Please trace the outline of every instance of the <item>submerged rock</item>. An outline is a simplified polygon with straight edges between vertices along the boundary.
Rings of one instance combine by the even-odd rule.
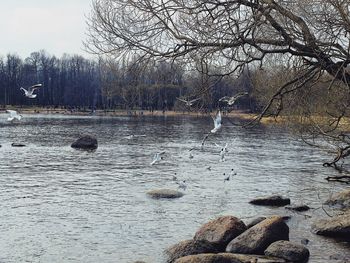
[[[289,198],[285,198],[279,195],[273,195],[271,196],[261,197],[251,200],[249,203],[257,205],[272,206],[283,206],[288,205],[290,204],[290,200]]]
[[[251,254],[263,254],[265,249],[272,243],[279,240],[289,240],[289,228],[285,222],[284,222],[282,217],[277,216],[273,216],[264,220],[261,222],[250,228],[234,239],[228,244],[226,248],[226,252],[236,253]]]
[[[266,249],[264,253],[268,256],[272,256],[287,259],[285,260],[296,262],[306,262],[308,259],[310,254],[308,249],[305,246],[288,241],[280,240],[282,241],[277,241],[273,243]]]
[[[27,145],[20,143],[12,143],[11,146],[14,147],[24,147]]]
[[[167,257],[167,263],[173,263],[176,259],[190,255],[193,255],[205,253],[215,253],[220,252],[213,245],[208,242],[204,240],[186,240],[178,243],[172,246],[165,251],[165,253]]]
[[[88,150],[92,150],[97,149],[98,145],[97,139],[96,138],[89,135],[84,135],[73,143],[71,145],[72,148],[84,149]]]
[[[340,206],[340,208],[350,208],[350,188],[348,188],[336,194],[335,194],[329,199],[324,203],[331,206],[333,205],[336,206]]]
[[[316,222],[311,227],[313,232],[319,235],[327,236],[344,238],[348,240],[350,240],[350,211],[345,214],[336,216],[329,219],[323,219]]]
[[[183,196],[184,194],[181,192],[175,190],[169,189],[155,189],[147,192],[146,194],[152,198],[158,199],[161,198],[169,198],[167,199],[179,198]]]
[[[225,251],[227,244],[233,239],[245,231],[247,228],[243,222],[236,217],[232,216],[222,216],[207,223],[202,226],[196,233],[194,237],[195,240],[204,240],[215,246],[221,250],[221,251]]]
[[[209,253],[205,254],[201,254],[188,256],[180,258],[175,261],[175,263],[250,263],[254,262],[265,263],[283,263],[287,262],[284,259],[266,256],[256,255],[248,255],[228,253],[224,253],[214,254]]]
[[[306,205],[295,205],[293,206],[286,206],[285,209],[296,211],[300,212],[307,211],[311,208],[310,207]]]

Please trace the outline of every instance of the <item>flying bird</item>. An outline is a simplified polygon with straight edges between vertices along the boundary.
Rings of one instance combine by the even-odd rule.
[[[160,156],[166,152],[159,152],[161,153],[156,153],[153,158],[152,163],[151,161],[150,165],[153,165],[159,162],[164,158]]]
[[[198,98],[191,100],[186,100],[179,98],[175,98],[178,100],[185,103],[186,106],[191,107],[194,103],[195,102],[199,100],[199,98]]]
[[[37,96],[37,94],[33,94],[34,91],[40,87],[42,87],[42,84],[36,84],[32,86],[27,89],[25,89],[22,87],[19,89],[24,91],[24,95],[29,98],[36,98]]]
[[[221,114],[220,110],[219,110],[216,116],[214,117],[216,118],[212,117],[212,118],[214,122],[214,128],[209,132],[206,135],[203,139],[201,144],[201,148],[203,149],[205,141],[206,141],[210,134],[214,134],[220,130],[222,126],[221,119],[222,121]]]
[[[231,106],[235,103],[238,98],[248,95],[248,92],[242,92],[238,93],[231,97],[227,96],[225,96],[219,99],[220,103],[222,100],[222,102],[226,102],[229,106]]]
[[[211,133],[215,133],[219,130],[220,130],[222,126],[221,121],[222,120],[220,111],[219,111],[214,119],[214,117],[212,117],[214,122],[214,127],[211,131]]]
[[[21,120],[22,116],[20,114],[19,115],[17,111],[13,110],[7,110],[5,111],[11,115],[7,118],[8,121],[12,121],[16,119],[19,120]]]

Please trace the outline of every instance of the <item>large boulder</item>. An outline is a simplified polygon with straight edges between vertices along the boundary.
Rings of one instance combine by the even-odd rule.
[[[245,231],[247,228],[243,222],[239,219],[233,216],[222,216],[211,221],[203,225],[196,233],[194,237],[195,240],[204,240],[215,246],[222,251],[224,251],[228,243],[233,239]]]
[[[289,240],[289,228],[284,221],[282,217],[277,216],[273,216],[264,220],[261,222],[250,228],[234,239],[228,244],[226,248],[226,252],[236,253],[251,254],[263,254],[265,249],[272,243],[279,240]]]
[[[290,203],[290,199],[288,198],[283,197],[279,195],[271,195],[273,196],[269,196],[256,198],[250,201],[249,203],[257,205],[270,206],[282,206],[289,205]]]
[[[261,222],[267,218],[265,217],[258,217],[252,220],[247,224],[247,228],[250,228]]]
[[[208,242],[203,240],[186,240],[178,243],[172,246],[165,251],[166,257],[167,255],[167,263],[171,263],[175,261],[176,259],[190,255],[193,255],[205,253],[216,253],[218,252],[217,248]]]
[[[155,189],[147,192],[146,194],[152,198],[157,199],[164,198],[171,199],[175,198],[179,198],[183,196],[183,193],[176,190],[168,189]]]
[[[341,208],[350,208],[350,188],[348,188],[336,194],[335,194],[324,203],[328,205],[333,205],[338,206]]]
[[[347,214],[340,215],[327,219],[322,219],[316,222],[312,225],[312,231],[317,234],[319,235],[335,237],[341,237],[350,240],[350,212],[345,213]]]
[[[93,150],[97,148],[98,147],[98,143],[96,138],[89,135],[85,135],[81,137],[73,143],[71,145],[72,148],[84,149],[89,150]]]
[[[294,262],[307,262],[308,259],[310,254],[308,249],[304,246],[300,244],[293,243],[289,241],[280,240],[273,243],[266,249],[264,253],[268,256],[272,256],[286,259],[286,260]]]
[[[247,255],[227,253],[212,254],[208,253],[209,254],[204,254],[192,255],[180,258],[175,261],[175,263],[250,263],[254,262],[265,263],[283,263],[287,262],[284,259],[272,257],[256,255]]]

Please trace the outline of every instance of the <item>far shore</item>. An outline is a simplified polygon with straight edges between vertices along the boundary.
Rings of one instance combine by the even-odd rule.
[[[100,116],[157,116],[190,116],[194,117],[198,116],[214,116],[216,113],[216,111],[210,112],[188,111],[162,110],[141,110],[109,109],[105,110],[101,109],[98,109],[92,112],[91,110],[85,110],[73,109],[75,110],[56,108],[33,107],[23,106],[6,106],[0,110],[0,112],[8,109],[15,110],[22,114],[53,114],[74,115],[78,115],[87,116],[91,115]],[[223,116],[233,117],[246,120],[253,120],[256,114],[250,113],[244,111],[238,110],[234,110],[229,112],[222,111]]]
[[[92,112],[90,109],[70,109],[46,107],[17,106],[9,105],[5,107],[3,105],[0,109],[0,113],[4,112],[8,109],[15,110],[22,114],[57,114],[77,116],[126,116],[131,117],[154,116],[186,116],[193,117],[214,116],[217,111],[208,112],[194,111],[157,110],[136,110],[114,109],[106,109],[108,110],[98,109]],[[269,125],[284,125],[288,123],[300,124],[300,118],[297,116],[280,116],[276,117],[262,117],[259,123]],[[222,111],[222,116],[225,117],[235,118],[247,122],[253,122],[258,117],[258,113],[253,113],[241,110],[233,110],[231,111]],[[338,127],[350,131],[350,120],[344,119],[343,119]],[[324,122],[325,118],[318,116],[313,116],[312,119],[320,123]],[[305,125],[306,118],[302,121]]]

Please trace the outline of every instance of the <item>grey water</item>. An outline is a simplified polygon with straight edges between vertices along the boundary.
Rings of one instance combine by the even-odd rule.
[[[199,150],[201,140],[212,127],[211,117],[111,117],[26,114],[19,123],[7,123],[5,114],[0,114],[0,201],[1,205],[0,228],[0,262],[133,262],[137,260],[148,262],[160,262],[164,261],[163,250],[181,240],[190,239],[202,224],[221,215],[234,215],[247,222],[258,216],[279,215],[289,215],[290,239],[298,243],[305,238],[311,240],[307,246],[311,253],[310,262],[343,262],[335,259],[350,257],[349,244],[328,238],[317,236],[310,232],[310,224],[320,218],[328,218],[320,204],[344,186],[334,183],[328,183],[324,178],[335,173],[332,169],[322,168],[322,163],[331,157],[306,145],[297,138],[280,128],[259,126],[248,130],[225,120],[222,131],[207,140],[203,151]],[[255,206],[248,203],[253,197],[278,194],[290,197],[293,204],[307,204],[314,209],[303,213],[297,213],[281,208],[271,208]],[[176,174],[179,180],[186,180],[187,188],[183,197],[175,200],[155,200],[147,197],[146,191],[158,188],[178,189],[171,177]],[[89,152],[72,149],[69,145],[83,134],[91,134],[97,137],[99,145],[97,151]],[[160,151],[166,151],[164,160],[154,166],[150,165],[153,155]],[[225,162],[220,162],[220,149],[225,143],[229,144]],[[237,174],[229,181],[223,181],[233,168]],[[11,147],[11,142],[24,143],[26,147]],[[194,159],[189,159],[189,150],[193,147]],[[132,134],[145,136],[126,137]],[[330,214],[335,212],[326,208]]]

